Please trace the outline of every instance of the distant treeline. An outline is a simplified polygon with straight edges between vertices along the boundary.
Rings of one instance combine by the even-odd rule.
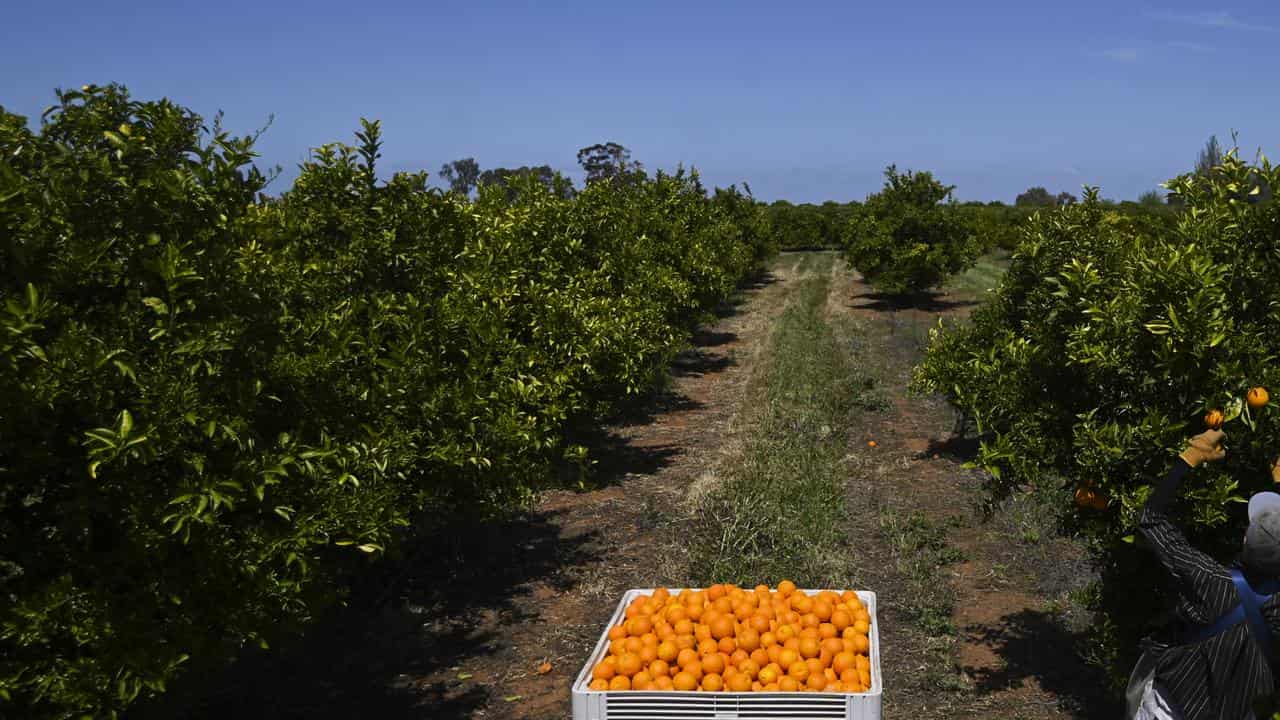
[[[849,222],[864,210],[864,204],[854,201],[843,203],[828,201],[821,204],[795,204],[782,200],[769,204],[769,214],[777,244],[780,250],[843,249],[848,243]],[[1066,193],[1050,197],[1047,203],[1030,202],[1022,195],[1019,203],[1012,205],[997,201],[987,202],[951,202],[947,206],[963,217],[973,233],[980,235],[986,247],[1011,250],[1017,245],[1023,223],[1037,212],[1075,203],[1075,198]],[[1103,204],[1126,216],[1146,219],[1160,226],[1172,226],[1180,208],[1179,204],[1102,200]]]

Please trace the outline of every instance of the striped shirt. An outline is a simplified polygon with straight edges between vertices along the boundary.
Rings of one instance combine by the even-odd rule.
[[[1275,679],[1251,634],[1248,622],[1242,622],[1223,633],[1199,642],[1182,645],[1148,639],[1149,652],[1158,653],[1155,680],[1188,720],[1241,720],[1250,716],[1255,700],[1269,696],[1275,689]],[[1179,458],[1174,467],[1148,500],[1139,517],[1139,530],[1166,570],[1172,574],[1180,591],[1177,614],[1185,622],[1194,626],[1209,625],[1240,603],[1229,569],[1193,547],[1165,513],[1175,495],[1178,483],[1191,467]],[[1262,609],[1273,638],[1273,646],[1280,647],[1280,595],[1266,602]]]

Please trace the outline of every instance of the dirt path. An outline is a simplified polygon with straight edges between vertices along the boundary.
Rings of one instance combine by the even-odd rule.
[[[458,527],[410,550],[385,587],[324,619],[296,644],[244,658],[224,679],[195,678],[138,718],[569,718],[570,686],[624,589],[683,585],[689,558],[684,543],[690,495],[715,482],[715,468],[738,453],[750,426],[744,402],[753,370],[763,362],[771,331],[800,277],[823,263],[808,263],[806,254],[787,254],[776,261],[770,274],[694,338],[695,349],[678,358],[669,387],[596,435],[593,455],[600,459],[598,490],[548,492],[533,511],[504,523]],[[942,297],[927,311],[897,311],[837,262],[825,311],[835,334],[878,385],[884,408],[858,416],[850,425],[847,486],[853,581],[880,594],[886,718],[1032,718],[1099,717],[1115,712],[1097,693],[1095,676],[1076,658],[1068,595],[1087,574],[1077,549],[1055,538],[1033,502],[1019,501],[984,522],[975,507],[979,477],[959,464],[973,449],[952,437],[953,414],[941,398],[909,398],[905,386],[935,315],[965,315],[973,305],[970,299]]]
[[[981,474],[961,466],[975,451],[974,442],[955,437],[955,413],[940,397],[916,398],[906,392],[911,372],[939,316],[951,320],[966,316],[975,304],[970,297],[940,295],[922,309],[900,309],[872,291],[854,272],[838,269],[844,276],[835,286],[828,308],[833,318],[853,317],[868,366],[881,385],[888,406],[885,412],[866,416],[861,437],[854,438],[849,459],[851,496],[872,512],[853,515],[854,533],[863,537],[880,535],[881,544],[868,548],[868,578],[888,599],[882,625],[886,680],[885,716],[896,718],[1047,718],[1115,716],[1118,712],[1101,690],[1101,677],[1079,658],[1081,613],[1069,599],[1092,577],[1080,546],[1055,535],[1051,510],[1039,504],[1056,499],[1020,496],[985,518],[979,507]]]

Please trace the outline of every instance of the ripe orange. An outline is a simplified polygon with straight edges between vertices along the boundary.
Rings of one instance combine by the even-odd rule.
[[[760,665],[753,660],[747,659],[738,664],[738,670],[743,674],[753,679],[757,678],[761,669]]]
[[[818,626],[818,634],[821,639],[828,639],[837,637],[838,633],[834,625],[830,623],[823,623]]]
[[[760,647],[761,641],[759,633],[755,630],[751,628],[744,628],[737,636],[737,646],[745,651],[750,652]]]
[[[1204,418],[1205,425],[1209,428],[1217,430],[1221,428],[1225,420],[1225,415],[1221,409],[1215,408],[1207,413]]]
[[[698,679],[691,673],[682,671],[672,678],[672,684],[674,689],[680,691],[692,691],[698,687]]]
[[[721,615],[716,617],[710,624],[711,636],[718,640],[733,636],[735,629],[733,619],[730,617]]]
[[[813,600],[799,591],[790,597],[790,605],[793,610],[802,615],[810,613],[813,608]]]
[[[723,584],[714,584],[707,588],[706,594],[709,600],[713,602],[724,596],[727,592]]]
[[[865,653],[869,652],[870,645],[868,637],[864,634],[856,634],[852,640],[855,646],[854,649],[856,653]]]
[[[821,649],[834,655],[844,651],[844,646],[841,640],[833,636],[825,639],[821,643]]]
[[[778,664],[784,668],[788,668],[793,664],[800,660],[800,654],[795,650],[787,648],[780,652],[777,660]]]
[[[799,652],[802,657],[807,658],[812,658],[818,656],[820,649],[820,644],[816,639],[809,637],[803,637],[799,643]]]
[[[720,674],[724,672],[726,664],[722,656],[718,654],[711,654],[704,656],[701,660],[702,668],[705,673]]]
[[[698,661],[699,657],[699,653],[695,650],[691,648],[686,648],[679,651],[677,658],[677,665],[683,667],[693,662]]]
[[[613,663],[601,662],[593,670],[593,679],[608,681],[614,677],[616,673],[616,669]]]
[[[638,654],[642,662],[646,665],[654,661],[658,657],[656,644],[647,644],[643,646]]]
[[[750,660],[758,665],[762,667],[771,661],[767,652],[763,648],[758,648],[750,653]]]
[[[732,652],[729,658],[729,662],[735,666],[739,665],[750,658],[750,653],[740,647]]]
[[[785,598],[787,597],[796,591],[797,587],[794,582],[787,580],[783,580],[778,585],[777,592],[781,597]]]
[[[596,678],[589,685],[589,689],[596,691],[607,691],[609,688],[609,681],[607,680]]]
[[[617,663],[617,673],[630,677],[640,671],[644,664],[639,656],[636,654],[628,652],[620,657]]]
[[[827,685],[828,679],[822,674],[810,674],[806,683],[807,687],[815,691],[822,691]]]
[[[701,687],[704,691],[713,692],[717,692],[723,690],[723,679],[719,674],[711,673],[704,676],[701,681]]]
[[[799,688],[799,684],[796,679],[788,675],[786,675],[779,678],[778,683],[778,690],[784,692],[796,692]]]
[[[675,688],[671,677],[667,676],[659,676],[654,680],[654,685],[657,690],[672,690]]]
[[[850,614],[846,610],[838,609],[831,614],[831,624],[835,627],[837,631],[843,632],[845,628],[852,624],[853,620]]]
[[[660,659],[669,663],[678,657],[679,649],[675,643],[666,639],[657,646],[657,657]]]
[[[728,680],[727,689],[734,692],[749,692],[752,688],[752,679],[748,676],[742,673],[738,673]]]
[[[657,678],[670,675],[670,665],[665,661],[661,659],[655,659],[647,666],[647,670],[652,677],[656,679]]]
[[[758,610],[750,619],[750,626],[758,635],[768,632],[770,628],[769,618]]]
[[[826,622],[832,618],[833,608],[831,604],[826,599],[820,599],[814,603],[813,610],[813,614],[822,622]]]
[[[718,645],[719,651],[725,654],[732,654],[736,649],[736,640],[732,637],[726,637],[721,639],[720,638]]]
[[[622,625],[609,627],[607,638],[612,641],[626,638],[627,634],[626,628]]]
[[[652,689],[653,681],[653,677],[646,671],[642,670],[634,675],[631,679],[631,683],[632,689],[639,690],[645,690]]]
[[[850,669],[855,667],[854,653],[842,651],[834,656],[831,666],[832,670],[843,679],[844,673]]]
[[[609,682],[609,689],[614,691],[619,690],[631,690],[631,683],[629,678],[624,675],[615,675]]]
[[[1256,410],[1268,404],[1269,400],[1269,394],[1265,387],[1258,386],[1250,389],[1247,394],[1247,402],[1249,407]]]
[[[868,446],[872,448],[878,447],[877,446],[877,442],[873,440],[869,440],[871,441],[868,441]]]
[[[787,675],[799,682],[804,682],[808,677],[810,673],[809,665],[801,661],[797,661],[788,666],[787,671]]]

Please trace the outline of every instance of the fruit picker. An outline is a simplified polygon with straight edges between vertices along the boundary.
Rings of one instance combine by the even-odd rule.
[[[1225,458],[1224,432],[1212,428],[1192,438],[1163,481],[1157,485],[1140,513],[1139,531],[1166,570],[1173,576],[1180,595],[1176,613],[1189,629],[1162,637],[1144,639],[1140,658],[1129,680],[1127,717],[1143,720],[1236,720],[1267,716],[1255,714],[1275,692],[1276,647],[1280,647],[1280,568],[1280,493],[1263,491],[1252,496],[1248,504],[1249,525],[1244,536],[1240,561],[1227,567],[1192,546],[1166,513],[1181,480],[1199,466]],[[1272,481],[1280,486],[1280,466],[1272,463]]]

